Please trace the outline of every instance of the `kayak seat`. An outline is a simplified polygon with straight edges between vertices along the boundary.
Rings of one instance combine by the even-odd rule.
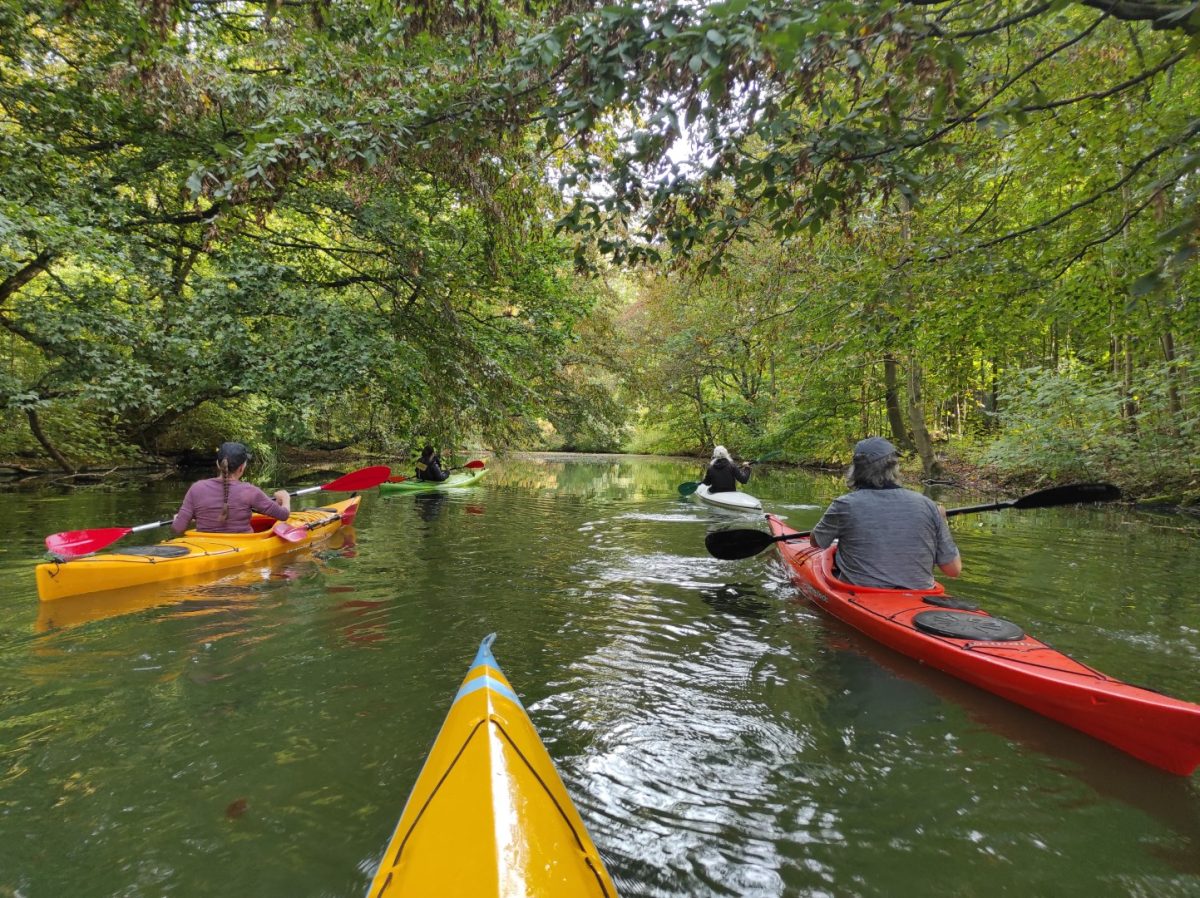
[[[928,595],[922,597],[924,602],[933,605],[945,608],[966,611],[978,611],[979,607],[976,603],[946,595]]]
[[[913,617],[912,622],[916,628],[932,635],[979,641],[1014,641],[1023,639],[1025,634],[1021,627],[1008,620],[953,610],[921,611]]]
[[[145,546],[133,546],[123,547],[113,550],[112,554],[127,555],[142,555],[163,558],[172,558],[189,554],[189,549],[183,546],[163,545],[147,545]]]

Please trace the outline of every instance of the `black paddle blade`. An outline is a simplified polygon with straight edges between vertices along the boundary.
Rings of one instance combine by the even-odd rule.
[[[760,553],[779,539],[764,531],[751,529],[714,530],[705,535],[705,546],[710,555],[720,560],[736,560],[750,557]]]
[[[1107,483],[1077,483],[1043,489],[1014,500],[1010,507],[1018,509],[1040,508],[1083,503],[1093,503],[1114,501],[1121,498],[1121,491],[1114,485]]]

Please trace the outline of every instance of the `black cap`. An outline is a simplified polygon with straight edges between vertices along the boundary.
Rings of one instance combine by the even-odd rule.
[[[218,463],[225,461],[231,471],[252,460],[253,455],[247,446],[239,442],[224,442],[217,451],[216,459]]]

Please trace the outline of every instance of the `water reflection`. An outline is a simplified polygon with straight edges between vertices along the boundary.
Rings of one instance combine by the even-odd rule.
[[[1200,797],[1189,780],[1142,763],[1109,745],[926,666],[882,646],[835,619],[822,615],[814,624],[820,626],[832,651],[831,670],[843,685],[829,711],[836,720],[854,720],[854,739],[869,744],[883,733],[894,735],[935,722],[953,728],[960,709],[984,737],[999,736],[1017,745],[1022,752],[1040,757],[1047,768],[1082,780],[1099,798],[1117,800],[1156,820],[1176,834],[1177,839],[1158,844],[1154,851],[1177,872],[1200,876]],[[955,757],[952,752],[942,762],[953,765]]]
[[[44,535],[94,522],[154,519],[177,503],[185,482],[106,491],[0,493],[14,536],[0,547],[0,675],[1,786],[9,816],[0,815],[0,890],[24,894],[214,894],[248,881],[260,895],[361,896],[462,676],[462,663],[485,633],[499,630],[505,665],[624,896],[836,896],[1200,894],[1197,781],[1169,776],[1079,734],[887,652],[802,603],[771,551],[739,562],[717,562],[702,547],[713,516],[675,492],[703,467],[689,460],[555,457],[495,459],[488,477],[472,490],[365,502],[349,545],[307,558],[296,557],[257,581],[209,583],[209,589],[55,621],[34,632],[40,610],[31,572]],[[1146,527],[1131,510],[1052,510],[956,517],[953,528],[968,567],[954,591],[1107,672],[1194,700],[1200,698],[1200,639],[1190,587],[1200,576],[1194,533]],[[755,471],[755,495],[804,530],[842,488],[837,477],[780,469]],[[947,496],[947,505],[972,505],[975,496]]]
[[[429,522],[435,519],[443,512],[450,497],[446,491],[433,490],[425,493],[413,494],[412,499],[417,515],[422,521]]]
[[[736,616],[761,618],[770,607],[769,603],[764,600],[762,586],[758,584],[725,583],[717,587],[706,588],[699,590],[699,597],[715,611]]]

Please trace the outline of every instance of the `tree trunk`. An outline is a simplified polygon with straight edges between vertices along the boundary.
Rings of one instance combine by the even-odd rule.
[[[1171,418],[1171,427],[1173,432],[1178,434],[1178,423],[1183,411],[1183,405],[1178,384],[1179,376],[1177,357],[1173,333],[1169,330],[1165,330],[1161,335],[1160,340],[1167,365],[1168,397],[1168,407]]]
[[[702,447],[709,448],[715,444],[703,398],[701,381],[697,377],[693,382],[693,390],[692,397],[696,404],[698,420],[700,427],[702,443]]]
[[[1138,428],[1137,422],[1138,404],[1134,397],[1133,380],[1134,376],[1133,363],[1133,338],[1127,334],[1123,339],[1123,357],[1122,374],[1124,399],[1123,408],[1123,415],[1125,419],[1127,432],[1132,436],[1136,436]]]
[[[991,411],[995,414],[999,414],[1001,410],[999,394],[1000,394],[1000,362],[993,358],[991,376]]]
[[[923,389],[923,374],[920,366],[915,357],[910,357],[908,368],[908,408],[911,431],[916,450],[921,459],[925,480],[941,476],[943,469],[934,452],[929,434],[925,423]]]
[[[20,269],[0,282],[0,305],[4,304],[9,298],[35,277],[45,271],[54,258],[54,254],[48,250],[44,250],[36,257],[28,262]]]
[[[29,408],[26,412],[31,432],[35,438],[66,473],[75,475],[76,469],[62,453],[51,443],[44,433],[40,425],[36,410]]]
[[[898,381],[898,374],[899,366],[893,353],[889,352],[884,355],[885,403],[892,441],[898,448],[909,450],[913,449],[913,443],[909,438],[900,401],[900,393]]]

